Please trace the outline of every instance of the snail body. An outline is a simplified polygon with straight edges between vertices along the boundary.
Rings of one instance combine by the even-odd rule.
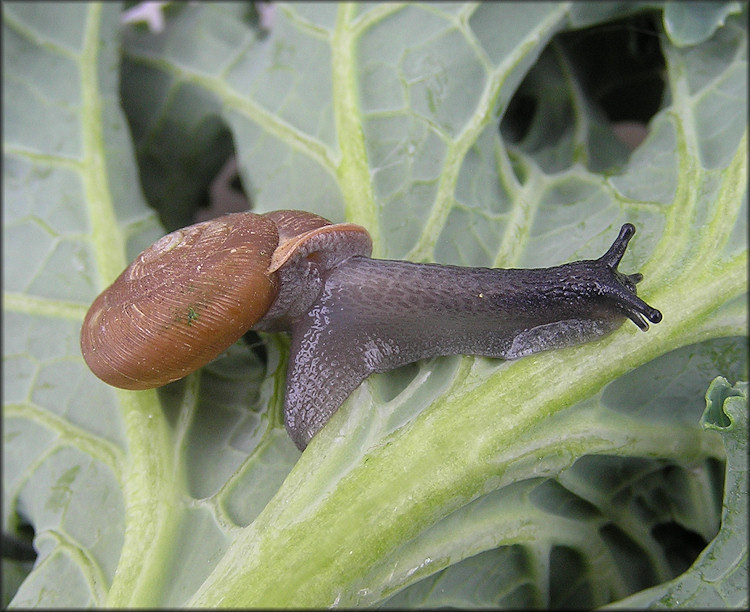
[[[333,224],[316,215],[299,211],[276,211],[268,214],[236,213],[170,233],[148,249],[92,304],[82,327],[81,344],[84,357],[96,375],[114,386],[137,389],[159,386],[182,377],[215,357],[250,329],[290,332],[291,340],[284,413],[287,431],[301,450],[369,373],[387,371],[418,360],[441,355],[470,354],[511,359],[596,339],[616,329],[629,317],[643,331],[661,320],[661,313],[638,298],[635,288],[641,274],[622,274],[616,269],[636,228],[626,223],[614,243],[602,257],[541,269],[509,269],[475,268],[371,259],[371,241],[365,229],[353,224]],[[146,286],[146,265],[156,263],[152,285]],[[222,268],[217,262],[225,257],[233,262]],[[209,282],[208,274],[224,277]],[[177,268],[189,271],[179,277]],[[170,358],[157,357],[160,351]]]

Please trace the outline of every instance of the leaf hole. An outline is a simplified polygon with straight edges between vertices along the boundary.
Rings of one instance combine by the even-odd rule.
[[[585,149],[585,163],[592,170],[601,171],[624,164],[630,152],[638,146],[648,133],[648,123],[663,105],[665,90],[665,62],[660,43],[662,35],[659,13],[655,11],[639,14],[598,26],[560,33],[552,39],[523,80],[508,104],[500,124],[500,132],[505,141],[517,146],[525,153],[533,156],[546,172],[559,171],[579,160],[577,149]],[[573,151],[573,155],[559,155],[558,149]]]

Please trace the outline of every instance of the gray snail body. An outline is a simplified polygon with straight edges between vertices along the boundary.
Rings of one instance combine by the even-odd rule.
[[[370,259],[371,239],[363,228],[350,224],[333,225],[321,217],[298,211],[278,211],[266,214],[221,219],[223,232],[231,234],[232,224],[259,220],[263,230],[256,233],[278,244],[253,249],[250,255],[266,257],[248,282],[259,290],[227,300],[241,313],[243,301],[258,298],[262,305],[219,344],[225,348],[249,329],[290,332],[291,340],[284,413],[287,432],[302,450],[348,396],[372,372],[384,372],[421,359],[450,354],[470,354],[509,359],[593,340],[615,330],[629,317],[641,330],[649,329],[644,317],[653,323],[661,321],[661,313],[637,297],[635,288],[641,274],[622,275],[617,268],[635,228],[626,223],[610,249],[598,260],[585,260],[543,269],[504,269],[474,268]],[[186,374],[185,369],[209,361],[224,349],[215,344],[190,365],[180,365],[162,379],[134,371],[123,378],[119,363],[98,358],[116,340],[110,332],[123,322],[122,307],[116,299],[102,307],[109,288],[94,302],[82,329],[82,352],[92,370],[106,382],[127,388],[159,386]],[[196,313],[189,325],[169,319],[169,326],[198,334],[202,316],[212,321],[221,319],[190,305],[186,312]],[[140,364],[152,359],[146,348],[134,347],[131,360]],[[161,277],[159,286],[147,292],[151,301],[166,293],[165,284],[173,284]],[[234,277],[220,286],[222,291],[241,282]],[[212,221],[179,231],[187,232]],[[144,335],[153,339],[156,330]],[[201,350],[190,348],[189,356]],[[199,284],[192,278],[187,286]],[[100,322],[113,319],[108,326]]]

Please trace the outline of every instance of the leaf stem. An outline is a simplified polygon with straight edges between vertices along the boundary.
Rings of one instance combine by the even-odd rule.
[[[100,32],[102,17],[102,4],[94,3],[88,6],[84,47],[80,57],[82,94],[81,122],[84,151],[82,177],[86,196],[84,200],[88,208],[95,259],[101,287],[110,284],[126,265],[125,245],[114,210],[109,182],[106,147],[102,127],[103,105],[98,76],[101,45]]]
[[[342,190],[347,219],[367,227],[373,239],[375,256],[380,252],[382,241],[380,237],[380,224],[372,188],[372,182],[362,126],[362,113],[359,105],[356,57],[356,34],[353,24],[357,4],[347,2],[339,5],[336,23],[331,42],[333,90],[332,94],[336,131],[340,149],[340,160],[337,170],[337,174]]]
[[[117,395],[129,446],[127,458],[121,464],[125,504],[125,534],[119,560],[106,601],[107,605],[117,607],[155,605],[158,601],[159,586],[164,580],[164,573],[178,521],[174,511],[177,484],[173,467],[169,427],[155,391],[135,392],[118,390]],[[103,31],[118,21],[119,7],[93,3],[87,6],[84,44],[80,59],[82,98],[81,123],[83,132],[84,154],[82,176],[91,227],[91,236],[100,284],[104,286],[113,280],[126,266],[125,235],[115,213],[107,161],[108,153],[104,138],[105,106],[110,103],[103,96],[99,80],[100,72],[109,68],[107,53],[115,50],[102,44]]]

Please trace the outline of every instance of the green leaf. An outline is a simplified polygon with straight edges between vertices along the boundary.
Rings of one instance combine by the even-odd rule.
[[[748,444],[748,386],[746,382],[731,386],[726,379],[719,377],[712,382],[706,394],[706,409],[701,420],[704,429],[717,431],[722,435],[727,454],[727,469],[725,481],[721,531],[687,572],[672,581],[641,592],[618,603],[616,607],[633,608],[654,608],[683,606],[693,608],[746,608],[748,604],[747,578],[748,574],[748,553],[747,538],[748,516]]]
[[[712,2],[692,2],[688,3],[671,3],[665,6],[664,17],[665,29],[673,43],[679,46],[686,46],[704,42],[710,38],[719,26],[723,26],[727,16],[733,14],[739,14],[741,10],[739,3],[735,2],[716,3]]]
[[[3,259],[3,530],[24,541],[31,526],[37,560],[11,601],[11,606],[294,606],[367,605],[597,607],[645,590],[643,604],[690,590],[691,605],[742,604],[741,579],[746,571],[746,499],[735,457],[742,423],[741,386],[711,385],[710,404],[723,406],[728,420],[700,427],[704,390],[718,375],[733,381],[747,378],[747,6],[726,5],[695,29],[694,11],[611,3],[276,4],[268,27],[246,3],[169,5],[163,32],[120,23],[121,7],[113,3],[3,3],[4,156]],[[365,380],[301,455],[283,430],[282,411],[288,338],[264,334],[264,359],[240,343],[201,371],[155,392],[116,391],[92,376],[81,358],[77,336],[88,305],[137,253],[165,230],[190,222],[233,145],[243,184],[256,211],[296,207],[369,227],[377,256],[467,265],[537,267],[601,255],[626,220],[638,227],[622,269],[645,274],[638,294],[663,312],[664,320],[644,334],[629,323],[600,341],[509,362],[466,356],[428,360]],[[646,17],[667,25],[658,35],[666,90],[648,124],[648,136],[632,151],[622,142],[591,91],[569,37],[580,27],[610,27],[611,19]]]

